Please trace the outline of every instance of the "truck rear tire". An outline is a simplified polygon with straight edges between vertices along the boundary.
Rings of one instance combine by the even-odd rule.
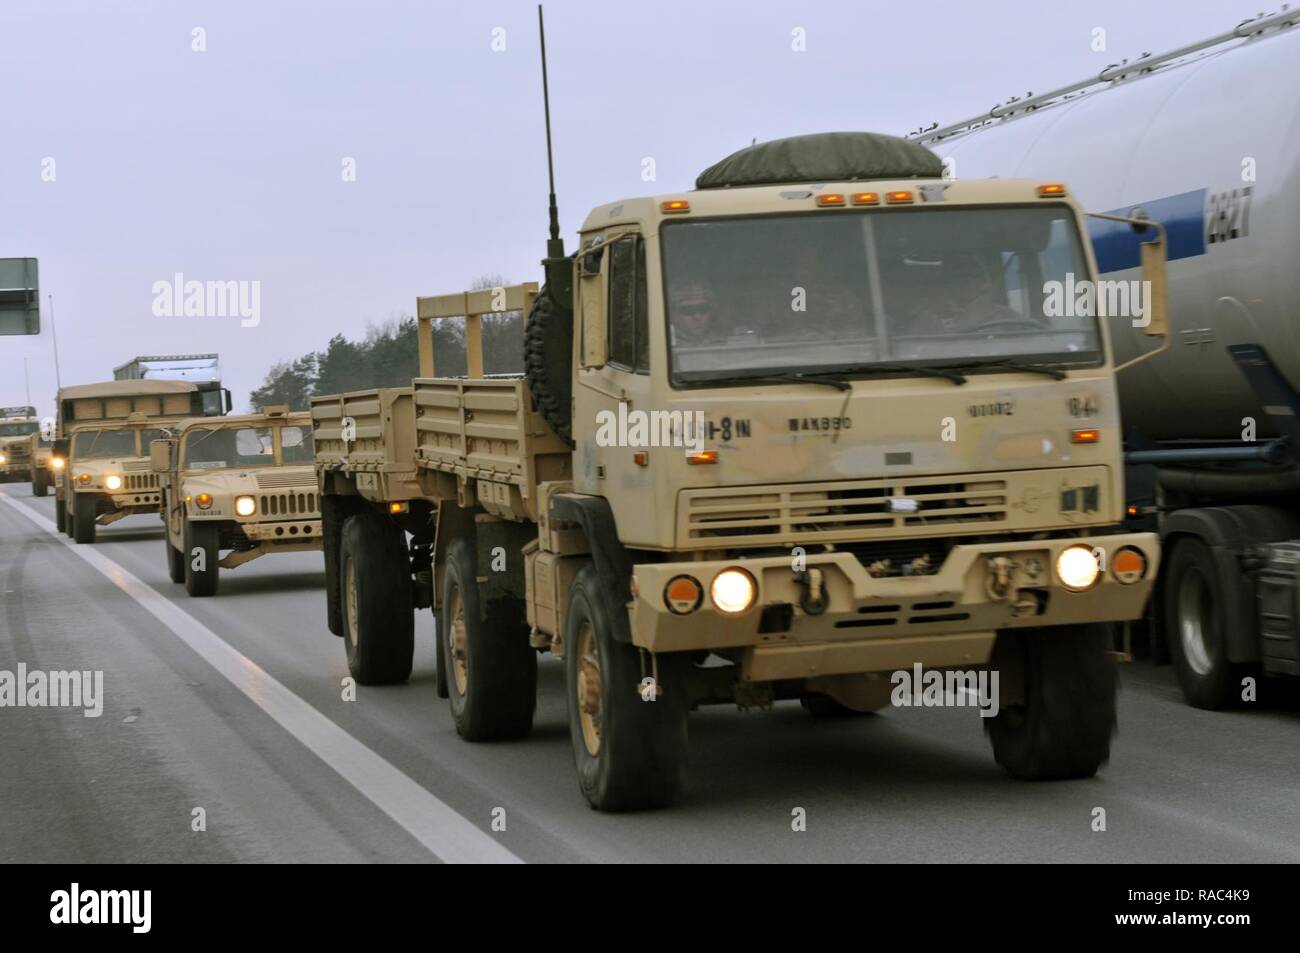
[[[611,812],[656,808],[672,804],[684,786],[687,749],[687,718],[690,706],[687,688],[689,657],[684,653],[660,654],[657,659],[660,693],[652,702],[641,696],[642,669],[639,649],[614,639],[612,620],[608,618],[595,567],[589,564],[580,571],[572,587],[565,637],[566,690],[571,735],[580,789],[594,809]]]
[[[36,497],[45,497],[48,492],[48,472],[43,469],[37,469],[32,472],[31,482],[32,486],[32,495]]]
[[[494,741],[521,737],[531,732],[537,699],[537,653],[528,642],[528,629],[518,602],[503,600],[484,607],[477,581],[477,562],[473,541],[462,537],[449,543],[444,569],[442,611],[438,627],[451,711],[459,736],[469,741]]]
[[[65,505],[63,500],[56,495],[55,506],[55,515],[56,531],[67,534],[68,530],[68,519]]]
[[[212,523],[196,523],[185,519],[182,532],[184,548],[181,554],[183,579],[187,593],[192,597],[208,597],[217,594],[219,579],[219,527]],[[202,569],[195,569],[196,550],[202,551]]]
[[[1178,680],[1186,700],[1195,707],[1214,710],[1232,707],[1240,698],[1240,667],[1233,665],[1227,657],[1223,586],[1209,546],[1189,535],[1175,543],[1163,579],[1165,639]]]
[[[1114,660],[1108,653],[1113,644],[1109,625],[1093,623],[1026,630],[1004,630],[998,634],[989,667],[1005,680],[1007,671],[1023,671],[1024,702],[1016,705],[1001,705],[998,715],[985,720],[997,763],[1016,779],[1043,780],[1091,777],[1108,760],[1110,743],[1116,727],[1116,701],[1118,681]]]
[[[96,536],[96,501],[94,496],[90,494],[78,494],[74,496],[73,517],[73,539],[79,544],[94,544]]]
[[[402,683],[409,679],[412,667],[414,644],[414,609],[411,596],[411,569],[404,532],[397,525],[378,513],[367,510],[349,516],[342,527],[340,556],[341,618],[348,670],[360,685],[380,685]]]

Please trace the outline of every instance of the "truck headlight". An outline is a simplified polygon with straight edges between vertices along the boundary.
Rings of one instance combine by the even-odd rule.
[[[234,506],[237,515],[246,517],[254,514],[256,507],[254,497],[245,495],[236,498]]]
[[[711,582],[710,593],[714,606],[721,612],[734,615],[742,613],[751,607],[756,597],[756,584],[752,576],[747,571],[737,568],[730,568],[720,571]]]
[[[122,486],[122,478],[118,475],[115,474],[106,476],[105,483],[106,490],[114,491],[119,490]]]
[[[51,458],[51,466],[53,470],[60,471],[64,468],[65,464],[64,458],[56,456]]]
[[[1101,568],[1099,560],[1093,548],[1082,545],[1072,545],[1061,551],[1056,560],[1056,569],[1058,577],[1064,586],[1075,591],[1085,590],[1091,587],[1099,577]]]

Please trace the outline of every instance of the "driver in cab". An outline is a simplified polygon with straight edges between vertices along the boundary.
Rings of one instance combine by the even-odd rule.
[[[994,283],[985,266],[975,254],[961,253],[945,257],[936,284],[936,289],[928,305],[920,309],[913,322],[913,333],[929,335],[973,333],[1007,322],[1024,324],[1023,316],[999,300],[994,290]]]

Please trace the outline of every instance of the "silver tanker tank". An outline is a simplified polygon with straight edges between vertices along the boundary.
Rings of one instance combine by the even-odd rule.
[[[919,139],[951,162],[956,177],[1027,177],[1063,181],[1088,210],[1132,215],[1140,208],[1168,228],[1171,340],[1170,351],[1119,374],[1125,430],[1161,440],[1192,438],[1241,439],[1244,416],[1259,420],[1259,434],[1269,432],[1257,400],[1224,348],[1237,343],[1262,343],[1293,387],[1300,389],[1300,30],[1300,10],[1247,21],[1224,35],[1165,54],[1106,69],[1098,76],[1039,97],[1013,102],[976,119],[920,133]],[[1137,278],[1137,239],[1128,227],[1094,221],[1093,242],[1103,279]],[[1150,348],[1150,341],[1120,318],[1112,321],[1119,359]]]

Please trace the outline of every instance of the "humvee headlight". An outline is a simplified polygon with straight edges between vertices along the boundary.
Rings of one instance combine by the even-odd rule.
[[[710,593],[714,606],[720,611],[726,614],[740,614],[749,609],[755,600],[757,587],[753,578],[747,571],[737,568],[730,568],[720,571],[711,582]]]
[[[61,471],[65,466],[65,462],[64,458],[57,456],[51,457],[51,468],[57,471]]]
[[[194,497],[194,501],[200,509],[207,509],[211,507],[212,503],[212,498],[210,494],[203,492]]]
[[[78,483],[84,486],[89,484],[91,480],[91,475],[88,473],[81,473],[76,478]]]
[[[1061,551],[1056,560],[1056,567],[1058,578],[1067,588],[1078,591],[1085,590],[1091,587],[1099,577],[1101,567],[1097,556],[1091,548],[1083,545],[1073,545]]]
[[[0,453],[0,465],[7,463],[7,457],[4,453]]]
[[[236,498],[234,506],[237,515],[246,517],[253,515],[256,509],[256,504],[253,497],[245,495]]]
[[[114,474],[106,477],[105,482],[106,489],[113,491],[119,490],[122,486],[122,478],[118,475]]]

